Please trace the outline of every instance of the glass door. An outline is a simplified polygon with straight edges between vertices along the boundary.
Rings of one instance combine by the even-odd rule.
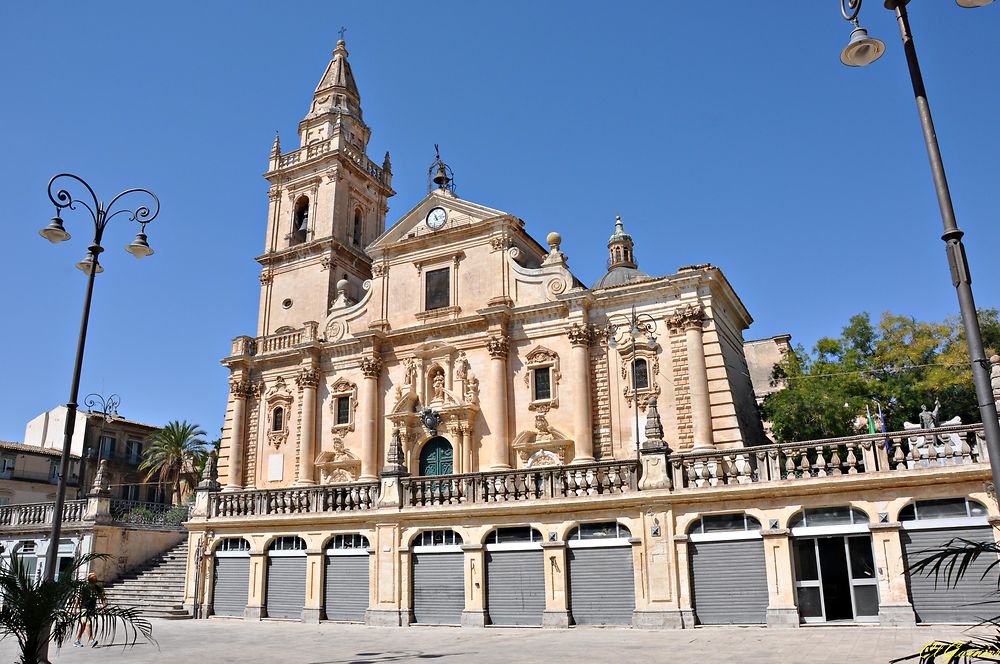
[[[825,622],[826,620],[819,554],[816,539],[794,539],[793,545],[797,600],[800,616],[805,623]]]
[[[871,536],[866,534],[844,537],[844,544],[847,556],[853,607],[855,620],[863,622],[878,622],[878,594],[876,574],[873,557]]]

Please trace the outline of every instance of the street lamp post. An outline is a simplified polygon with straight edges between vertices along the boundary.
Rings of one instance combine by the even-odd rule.
[[[640,334],[645,334],[649,345],[655,344],[656,321],[651,315],[644,313],[637,313],[633,304],[629,316],[618,314],[610,316],[607,325],[608,346],[615,349],[623,339],[619,339],[620,334],[623,338],[625,329],[629,332],[631,347],[631,374],[632,394],[634,402],[636,459],[640,460],[639,408],[636,372],[636,361],[637,339]],[[649,379],[649,374],[647,369],[647,382]]]
[[[89,211],[94,223],[94,236],[84,259],[77,265],[88,277],[84,300],[84,305],[67,409],[58,483],[49,540],[49,551],[45,558],[44,581],[54,580],[67,480],[69,473],[70,453],[78,405],[77,401],[95,277],[102,269],[97,256],[104,251],[101,242],[106,226],[116,215],[127,214],[129,220],[139,223],[141,227],[134,240],[124,248],[138,259],[152,254],[144,229],[159,214],[159,200],[148,189],[136,188],[125,190],[117,195],[107,204],[100,202],[94,190],[80,177],[66,172],[53,176],[48,185],[48,196],[57,209],[50,224],[38,233],[54,244],[71,238],[64,228],[60,214],[63,209],[76,210],[78,205]],[[123,208],[113,212],[115,204],[129,194],[141,194],[151,197],[151,202],[133,209]],[[77,188],[81,185],[86,192],[86,198],[76,197],[62,186]]]
[[[1000,423],[990,381],[990,367],[984,351],[981,332],[971,286],[971,276],[965,251],[962,241],[963,233],[958,227],[924,84],[917,57],[906,8],[909,0],[884,0],[884,6],[895,13],[903,45],[930,164],[944,229],[942,239],[946,244],[946,250],[952,281],[957,293],[981,419],[990,460],[994,490],[1000,488]],[[850,43],[841,54],[842,61],[849,66],[861,66],[872,63],[881,56],[884,46],[879,40],[868,38],[866,32],[863,40],[869,43],[859,46],[857,17],[863,0],[841,0],[842,15],[855,26]],[[959,6],[971,8],[990,4],[991,0],[955,0]]]

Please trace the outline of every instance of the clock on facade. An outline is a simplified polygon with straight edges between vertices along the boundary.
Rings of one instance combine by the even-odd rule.
[[[433,230],[441,229],[447,220],[447,213],[442,207],[435,207],[428,212],[425,220],[428,227]]]

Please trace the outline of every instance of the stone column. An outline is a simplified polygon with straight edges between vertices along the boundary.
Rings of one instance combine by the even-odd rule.
[[[545,603],[542,626],[549,628],[567,628],[569,624],[567,581],[568,572],[567,567],[566,542],[561,541],[541,543],[544,555]]]
[[[768,627],[785,627],[792,628],[799,627],[800,619],[796,601],[789,530],[773,528],[760,531],[764,541],[765,559],[769,598],[766,617]]]
[[[464,558],[465,566],[465,604],[461,619],[461,627],[484,627],[486,623],[485,590],[485,546],[481,544],[468,544],[461,547],[465,554]]]
[[[675,534],[673,538],[677,563],[675,568],[677,588],[677,602],[683,628],[693,628],[695,624],[692,597],[692,581],[690,573],[689,544],[689,537],[685,534]]]
[[[317,388],[319,381],[319,374],[314,368],[305,367],[300,370],[297,380],[299,385],[302,389],[302,411],[301,424],[302,428],[300,441],[298,475],[296,485],[315,485],[315,468],[316,448],[315,441],[317,424],[316,417]]]
[[[879,622],[880,626],[913,627],[916,623],[915,614],[907,593],[907,578],[899,533],[901,524],[897,522],[870,524],[878,584],[879,604]]]
[[[490,418],[488,422],[492,435],[492,452],[490,470],[509,469],[509,445],[507,401],[507,359],[509,348],[509,340],[504,334],[490,336],[487,342],[487,349],[491,358],[491,374],[489,392]]]
[[[378,479],[378,462],[377,429],[379,413],[378,392],[378,382],[382,367],[382,361],[378,355],[370,355],[361,359],[361,368],[364,378],[361,395],[362,418],[361,423],[362,462],[360,480],[365,481],[373,481]]]
[[[246,427],[246,416],[245,411],[246,401],[252,390],[250,383],[244,380],[230,379],[231,393],[234,397],[232,423],[229,453],[229,476],[225,490],[237,490],[243,488],[242,478],[243,472],[243,464],[246,453],[245,447]]]
[[[711,451],[715,449],[713,434],[708,378],[704,348],[703,329],[704,311],[700,304],[692,303],[683,307],[668,318],[668,326],[675,331],[684,331],[686,339],[686,346],[693,429],[693,447],[691,451]]]
[[[591,336],[589,328],[580,324],[574,324],[567,332],[571,344],[570,371],[571,382],[578,393],[573,405],[574,455],[573,463],[594,463],[593,446],[593,426],[591,408],[591,389],[589,351]]]

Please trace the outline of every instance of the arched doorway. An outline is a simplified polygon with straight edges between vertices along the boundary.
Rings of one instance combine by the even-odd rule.
[[[419,459],[419,474],[423,476],[448,475],[453,473],[454,463],[454,453],[451,443],[444,437],[436,436],[425,443],[421,451]]]

